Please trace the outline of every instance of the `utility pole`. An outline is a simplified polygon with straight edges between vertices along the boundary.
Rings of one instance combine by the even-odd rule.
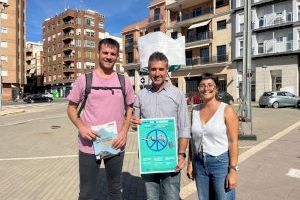
[[[2,111],[2,87],[3,89],[2,84],[2,61],[1,48],[2,48],[0,45],[0,111]],[[0,7],[1,5],[0,12],[1,16],[0,17],[0,28],[2,28],[2,15],[6,7],[7,8],[9,5],[5,2],[0,2]],[[1,38],[0,37],[0,42],[2,42]],[[2,29],[0,34],[2,34],[2,30],[4,29]]]
[[[244,122],[249,122],[250,126],[250,133],[246,133],[244,132],[239,134],[239,139],[255,140],[257,139],[256,135],[253,134],[252,113],[251,102],[251,90],[252,68],[252,27],[251,4],[251,0],[245,0],[244,9],[244,19],[243,42],[243,62],[242,75],[243,79],[242,86],[242,102],[240,114],[240,120]]]

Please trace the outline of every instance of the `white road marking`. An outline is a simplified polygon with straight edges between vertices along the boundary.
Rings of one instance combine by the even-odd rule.
[[[300,170],[298,169],[290,168],[292,169],[289,169],[288,173],[286,175],[291,177],[294,178],[300,178]]]
[[[72,158],[76,158],[79,156],[77,155],[63,155],[61,156],[52,156],[36,157],[27,157],[21,158],[23,157],[15,158],[3,158],[1,159],[0,157],[0,161],[15,161],[32,160],[39,160],[56,159]],[[137,154],[137,152],[136,152],[125,152],[125,154],[130,154],[128,155]]]
[[[43,117],[30,119],[16,122],[12,123],[2,124],[0,124],[0,127],[7,126],[11,126],[15,125],[22,124],[38,120],[43,120],[52,119],[64,117],[68,117],[67,116],[66,114],[60,114],[58,115],[57,115],[49,117]]]
[[[279,132],[270,138],[254,146],[248,150],[241,154],[240,154],[238,159],[239,161],[238,163],[240,164],[258,152],[265,148],[269,145],[276,141],[282,137],[286,135],[291,131],[299,126],[300,126],[300,120],[292,125],[280,132]],[[196,187],[193,186],[195,186],[195,182],[193,181],[182,188],[181,191],[180,195],[182,199],[184,199],[188,197],[190,195],[197,191]],[[299,172],[298,171],[300,177],[300,170]],[[192,189],[190,188],[194,188],[194,190]]]
[[[239,146],[240,149],[248,149],[254,147],[253,145],[251,146]]]

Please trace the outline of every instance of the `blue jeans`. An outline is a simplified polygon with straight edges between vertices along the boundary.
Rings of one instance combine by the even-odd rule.
[[[100,186],[100,181],[105,177],[101,177],[100,168],[101,160],[96,160],[95,155],[91,154],[84,153],[79,150],[79,171],[80,185],[79,200],[99,200],[104,198],[99,194],[102,189]],[[122,193],[122,187],[121,178],[122,168],[124,156],[124,151],[118,155],[105,159],[104,160],[108,190],[108,195],[110,200],[123,200]]]
[[[147,174],[143,174],[142,177],[144,179],[145,183],[146,190],[147,200],[157,200],[161,199],[166,200],[179,200],[180,198],[179,194],[180,190],[180,173],[174,173],[167,173]],[[161,193],[162,197],[159,197]]]
[[[204,200],[235,200],[235,190],[230,190],[225,187],[225,183],[227,174],[228,174],[229,159],[228,151],[218,156],[212,156],[206,153],[200,153],[195,156],[193,161],[194,169],[196,173],[195,177],[198,194],[199,199]]]

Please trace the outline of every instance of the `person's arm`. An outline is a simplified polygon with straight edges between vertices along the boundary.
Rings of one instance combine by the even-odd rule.
[[[123,125],[121,130],[118,134],[118,135],[117,139],[113,142],[112,147],[117,149],[120,148],[124,147],[126,145],[127,137],[128,132],[130,124],[130,119],[132,118],[133,106],[132,104],[127,106],[126,117],[124,120]]]
[[[95,139],[98,135],[91,129],[85,126],[81,119],[77,116],[77,110],[78,104],[71,101],[70,100],[67,108],[67,112],[68,116],[71,121],[75,126],[78,130],[82,138],[86,139],[91,140]]]
[[[131,125],[131,128],[135,131],[137,130],[137,126],[141,124],[141,118],[140,120],[141,114],[140,102],[140,98],[139,93],[136,98],[133,106],[134,112],[134,113],[130,121]]]
[[[183,95],[182,93],[181,96],[178,108],[178,118],[177,122],[178,130],[178,154],[179,152],[178,159],[178,163],[175,169],[175,171],[179,172],[182,168],[183,169],[186,163],[183,154],[185,154],[188,143],[190,138],[191,138],[190,129],[190,122],[188,116],[188,111],[187,104]]]
[[[226,187],[230,189],[232,189],[236,187],[237,181],[237,172],[234,168],[237,166],[238,160],[238,118],[236,113],[232,107],[233,106],[226,106],[225,111],[225,121],[227,129],[227,133],[229,149],[229,172],[227,176]]]
[[[192,161],[193,159],[193,155],[191,141],[190,139],[189,144],[188,156],[187,167],[187,174],[188,178],[193,180],[194,178],[193,165]]]

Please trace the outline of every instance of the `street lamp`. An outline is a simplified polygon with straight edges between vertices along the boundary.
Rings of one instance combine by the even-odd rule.
[[[2,60],[1,49],[1,45],[0,47],[0,111],[2,111]],[[10,5],[6,4],[8,3],[6,2],[1,1],[0,4],[1,8],[0,9],[1,18],[0,16],[0,29],[2,25],[1,26],[2,19],[1,21],[2,17],[2,13],[4,12],[5,8],[6,8]],[[1,43],[1,38],[0,41]]]

